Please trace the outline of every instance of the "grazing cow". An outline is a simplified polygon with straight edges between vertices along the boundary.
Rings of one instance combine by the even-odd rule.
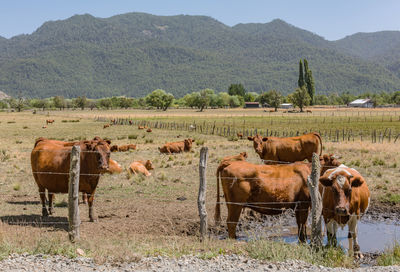
[[[130,173],[135,175],[141,173],[146,176],[151,176],[151,174],[149,171],[149,170],[153,170],[154,168],[151,161],[149,160],[145,161],[136,161],[131,163],[128,170]]]
[[[275,112],[275,110],[269,110],[270,114],[271,113]]]
[[[238,131],[237,136],[239,139],[243,139],[243,133],[239,133]]]
[[[116,124],[116,120],[115,119],[111,119],[110,122],[110,124],[114,124],[115,125]]]
[[[127,144],[129,145],[125,145],[117,146],[118,153],[119,152],[125,152],[131,150],[129,149],[136,150],[136,145],[134,144]]]
[[[51,124],[52,124],[56,121],[52,119],[47,119],[46,121],[46,125]]]
[[[105,124],[103,127],[103,129],[110,127],[110,124]]]
[[[151,130],[153,129],[149,128],[145,131],[148,132],[149,132],[149,133],[153,131]]]
[[[50,140],[40,138],[36,141],[33,149],[31,153],[31,161],[33,176],[38,186],[42,205],[42,215],[47,216],[55,211],[53,205],[54,197],[54,193],[68,193],[70,158],[71,150],[73,145],[79,145],[81,149],[80,161],[80,166],[81,172],[79,184],[79,191],[87,193],[90,196],[88,200],[89,210],[89,217],[92,222],[96,220],[93,208],[94,194],[101,174],[105,173],[109,170],[110,148],[109,146],[110,142],[97,137],[93,140],[76,142],[66,142]],[[48,192],[49,202],[49,210],[47,210],[45,192],[46,188]]]
[[[141,130],[145,129],[145,127],[143,126],[138,126],[138,129]]]
[[[258,165],[243,161],[237,161],[223,160],[218,167],[217,172],[217,202],[215,210],[215,220],[217,225],[221,221],[219,180],[222,185],[228,210],[228,216],[227,221],[229,237],[236,238],[236,226],[243,208],[247,207],[263,214],[272,215],[279,214],[288,208],[294,209],[298,226],[298,236],[300,241],[304,242],[306,239],[306,223],[311,199],[306,181],[311,172],[311,163],[296,163],[281,165]],[[341,165],[333,155],[325,155],[320,158],[322,174],[333,166]],[[241,203],[236,205],[233,203]]]
[[[310,110],[306,110],[306,113],[312,113],[312,111]]]
[[[319,154],[321,155],[322,151],[322,139],[318,133],[310,133],[301,136],[289,137],[285,138],[273,137],[264,137],[257,135],[252,137],[248,136],[248,140],[253,141],[253,145],[256,152],[260,157],[267,164],[273,164],[280,161],[287,162],[291,162],[302,161],[306,159],[311,162],[313,153],[318,153],[318,149],[320,146],[320,150]]]
[[[336,233],[338,226],[342,227],[347,224],[349,229],[348,233],[349,253],[353,253],[356,258],[363,258],[357,238],[357,222],[368,209],[370,202],[370,193],[366,181],[357,170],[348,167],[343,164],[338,167],[333,169],[327,170],[324,175],[320,177],[320,191],[323,203],[323,210],[322,212],[327,229],[328,245],[335,246],[337,245]]]
[[[171,154],[174,153],[188,152],[191,150],[192,146],[192,144],[195,140],[188,138],[183,141],[168,143],[164,144],[163,146],[158,148],[161,153]]]
[[[130,119],[129,121],[129,125],[132,125],[133,123]]]

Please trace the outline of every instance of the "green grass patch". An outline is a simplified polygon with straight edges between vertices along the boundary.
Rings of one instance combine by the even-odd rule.
[[[128,139],[137,139],[138,137],[138,135],[134,134],[130,134],[132,135],[128,135]]]
[[[378,257],[377,262],[377,263],[379,266],[383,266],[400,265],[400,245],[396,242],[394,246],[391,248],[385,251],[382,255]]]
[[[380,197],[380,201],[385,203],[394,204],[400,203],[400,194],[386,193],[386,194]]]

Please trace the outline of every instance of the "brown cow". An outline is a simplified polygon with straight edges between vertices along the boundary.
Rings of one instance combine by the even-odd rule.
[[[237,136],[239,139],[243,139],[243,133],[239,133],[238,131]]]
[[[242,152],[237,155],[229,156],[224,157],[221,161],[221,162],[228,161],[245,161],[248,156],[247,152]]]
[[[281,161],[286,162],[291,162],[302,161],[306,159],[311,162],[313,153],[318,153],[318,149],[320,146],[320,150],[319,154],[321,155],[322,151],[322,141],[320,135],[317,133],[311,133],[300,136],[290,137],[285,138],[273,137],[264,137],[257,135],[252,137],[248,136],[248,140],[253,141],[253,145],[256,152],[260,157],[267,164],[274,164]]]
[[[367,210],[370,202],[370,193],[366,181],[357,170],[348,167],[342,164],[338,167],[333,169],[327,170],[324,175],[320,178],[320,191],[323,203],[323,216],[327,229],[328,245],[337,246],[336,232],[339,225],[342,227],[347,224],[349,230],[348,234],[349,250],[349,254],[353,253],[356,258],[363,258],[357,238],[357,222]]]
[[[138,129],[141,130],[145,129],[145,127],[143,126],[138,126]]]
[[[312,111],[310,110],[306,110],[306,113],[312,113]]]
[[[136,174],[134,175],[141,173],[146,176],[151,176],[151,174],[149,171],[149,170],[153,170],[154,168],[151,161],[149,160],[145,161],[136,161],[131,163],[128,171],[132,174]]]
[[[191,150],[192,146],[192,144],[195,140],[188,138],[183,141],[168,143],[164,144],[163,146],[158,148],[161,153],[165,153],[170,154],[175,153],[188,152]]]
[[[110,127],[110,124],[105,124],[103,127],[103,129]]]
[[[43,129],[47,128],[47,126],[42,126]]]
[[[129,144],[125,145],[117,146],[118,152],[125,152],[131,150],[129,149],[136,150],[136,145],[134,144]]]
[[[42,215],[47,216],[55,211],[53,205],[54,197],[54,193],[68,193],[70,155],[73,144],[79,145],[81,149],[80,163],[81,173],[79,185],[79,191],[84,192],[90,195],[88,202],[89,206],[89,217],[91,221],[95,221],[96,217],[93,210],[93,206],[94,194],[101,174],[106,173],[109,169],[110,148],[109,147],[110,141],[105,141],[97,137],[95,140],[75,142],[66,142],[49,140],[42,138],[36,140],[35,145],[31,153],[31,162],[33,175],[38,186],[42,205]],[[46,207],[46,199],[45,192],[46,188],[48,192],[49,202],[49,211]]]
[[[229,237],[236,238],[236,226],[243,208],[247,207],[263,214],[271,215],[280,214],[286,209],[290,208],[295,210],[297,225],[298,223],[298,236],[300,241],[306,241],[306,223],[311,199],[306,181],[311,172],[311,163],[296,163],[281,165],[258,165],[243,161],[225,161],[221,162],[217,170],[217,202],[215,210],[215,220],[218,225],[221,219],[219,179],[222,185],[228,210],[228,216],[227,221]],[[327,155],[320,157],[321,165],[321,173],[323,173],[332,166],[340,164],[333,156]],[[236,205],[233,203],[240,203]]]
[[[153,131],[151,130],[153,129],[149,128],[145,131],[148,132],[149,132],[149,133]]]
[[[133,123],[130,119],[129,121],[129,125],[132,125]]]
[[[56,121],[52,119],[48,119],[47,121],[46,119],[46,125],[51,124],[52,124]]]
[[[110,151],[113,152],[117,152],[118,150],[118,145],[113,145],[110,147]]]

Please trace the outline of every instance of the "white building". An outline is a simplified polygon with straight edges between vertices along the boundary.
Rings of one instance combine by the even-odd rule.
[[[374,105],[370,98],[369,100],[368,98],[366,99],[357,99],[348,104],[349,107],[357,107],[368,108],[372,108]]]
[[[293,108],[293,105],[290,103],[282,103],[281,105],[280,103],[280,108],[286,109]]]

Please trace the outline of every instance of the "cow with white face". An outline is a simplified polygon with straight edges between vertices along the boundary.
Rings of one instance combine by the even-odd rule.
[[[335,246],[337,245],[336,233],[338,226],[344,227],[347,223],[349,231],[348,234],[349,250],[349,254],[353,253],[356,258],[363,258],[357,238],[357,222],[367,210],[370,202],[370,192],[365,180],[357,170],[348,167],[342,164],[338,167],[333,169],[327,170],[320,179],[320,191],[323,203],[323,212],[322,212],[327,229],[328,245]]]

